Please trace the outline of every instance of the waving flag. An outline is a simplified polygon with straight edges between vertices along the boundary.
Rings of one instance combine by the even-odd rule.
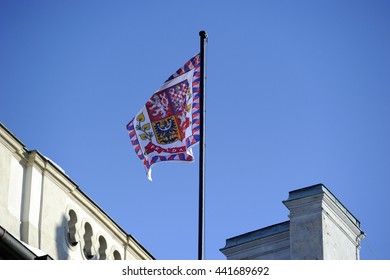
[[[199,141],[200,136],[199,121],[200,107],[199,103],[200,65],[200,58],[199,54],[191,59],[182,67],[167,79],[161,88],[155,93],[151,97],[136,116],[128,123],[127,128],[131,142],[139,158],[145,166],[147,174],[149,180],[152,180],[151,175],[151,168],[153,164],[165,161],[193,161],[194,157],[191,147]]]

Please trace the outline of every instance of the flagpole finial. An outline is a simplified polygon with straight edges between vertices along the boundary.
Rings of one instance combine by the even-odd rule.
[[[203,30],[199,32],[200,37],[204,38],[208,38],[208,36],[206,32],[206,31]]]

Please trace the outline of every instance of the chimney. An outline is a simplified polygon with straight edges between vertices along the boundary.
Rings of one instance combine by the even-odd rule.
[[[297,260],[313,260],[317,259],[324,260],[350,260],[359,259],[360,245],[361,240],[365,237],[364,233],[360,230],[360,223],[343,205],[322,183],[309,187],[291,191],[287,200],[282,202],[290,211],[290,258]]]

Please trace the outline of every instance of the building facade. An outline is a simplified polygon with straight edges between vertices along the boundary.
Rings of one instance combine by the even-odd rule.
[[[289,192],[289,198],[282,203],[290,210],[289,221],[284,222],[227,239],[225,247],[220,250],[228,259],[289,260],[356,260],[360,258],[360,242],[365,236],[360,227],[360,223],[336,197],[322,184],[308,187]]]
[[[59,166],[36,150],[30,151],[0,122],[0,259],[47,259],[70,260],[149,260],[154,258],[134,237],[127,233],[117,224],[74,183]]]

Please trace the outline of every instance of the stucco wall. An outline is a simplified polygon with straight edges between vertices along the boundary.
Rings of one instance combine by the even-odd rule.
[[[131,236],[122,229],[97,205],[84,194],[80,189],[64,172],[61,168],[38,152],[27,150],[20,141],[13,136],[4,126],[0,124],[0,225],[18,239],[48,254],[54,259],[153,259],[149,252]],[[71,221],[70,212],[76,221]]]

